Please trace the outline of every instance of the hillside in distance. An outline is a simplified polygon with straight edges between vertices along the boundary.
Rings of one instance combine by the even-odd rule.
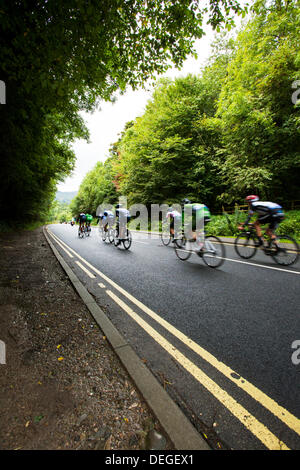
[[[68,205],[75,196],[76,196],[78,191],[65,192],[63,191],[57,191],[55,199],[60,202],[68,203]]]

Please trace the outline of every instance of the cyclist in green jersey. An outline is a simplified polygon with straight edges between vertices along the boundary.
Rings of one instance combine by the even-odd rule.
[[[90,226],[93,219],[92,215],[91,215],[87,213],[86,216],[86,227],[88,232],[92,231],[91,230],[91,227]]]
[[[195,203],[191,203],[190,199],[184,199],[181,204],[182,206],[182,226],[187,228],[188,239],[195,241],[199,240],[199,246],[203,245],[204,237],[204,228],[207,223],[210,222],[211,218],[210,210],[208,208],[205,204]]]

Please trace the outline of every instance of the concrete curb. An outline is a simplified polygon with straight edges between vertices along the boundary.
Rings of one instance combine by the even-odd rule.
[[[43,226],[43,233],[49,245],[57,259],[68,276],[71,282],[88,309],[101,330],[104,334],[109,342],[113,350],[117,355],[149,407],[157,418],[165,432],[177,450],[211,450],[207,443],[201,436],[159,383],[153,375],[142,362],[131,347],[117,330],[80,281],[59,253],[49,238]]]

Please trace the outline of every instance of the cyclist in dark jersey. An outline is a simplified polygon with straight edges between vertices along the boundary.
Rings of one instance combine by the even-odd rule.
[[[240,228],[243,228],[243,226],[248,224],[252,217],[257,214],[257,218],[254,224],[259,241],[259,245],[262,246],[263,244],[261,225],[269,224],[266,232],[270,237],[271,239],[275,240],[276,238],[275,234],[273,233],[284,218],[284,213],[282,207],[278,204],[268,201],[260,201],[258,196],[254,195],[248,195],[245,199],[249,206],[248,216],[244,224],[240,224]]]
[[[79,222],[79,231],[83,232],[84,228],[84,225],[86,221],[86,214],[82,212],[83,213],[80,213],[76,220],[76,222]]]

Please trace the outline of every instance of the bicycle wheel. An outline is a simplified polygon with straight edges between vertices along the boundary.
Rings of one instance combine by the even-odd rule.
[[[192,252],[192,251],[189,246],[189,242],[187,240],[185,236],[184,236],[181,238],[176,240],[174,244],[175,252],[177,256],[179,259],[184,261],[188,259],[191,256]]]
[[[105,242],[107,238],[108,234],[108,232],[103,229],[102,230],[102,241]]]
[[[132,237],[131,233],[127,228],[126,238],[122,240],[124,248],[127,250],[131,247],[132,241]]]
[[[84,236],[84,234],[81,230],[80,228],[78,231],[78,236],[79,238],[83,238]]]
[[[116,228],[114,231],[114,246],[118,246],[120,243],[118,231]]]
[[[110,243],[112,244],[114,241],[114,229],[110,228],[108,232],[108,238]]]
[[[221,266],[224,262],[225,258],[225,246],[219,238],[215,236],[205,236],[204,246],[203,250],[201,250],[200,254],[204,261],[206,265],[212,268],[216,268]]]
[[[271,255],[277,264],[287,266],[296,263],[299,258],[299,246],[295,240],[291,237],[286,235],[276,235],[276,246],[273,241],[271,248]]]
[[[169,227],[162,227],[162,233],[160,234],[161,240],[163,244],[163,245],[168,246],[171,240],[170,231]]]
[[[255,254],[257,250],[258,240],[258,239],[253,233],[249,232],[241,232],[236,238],[234,243],[234,247],[236,252],[241,258],[248,259],[252,258]]]

